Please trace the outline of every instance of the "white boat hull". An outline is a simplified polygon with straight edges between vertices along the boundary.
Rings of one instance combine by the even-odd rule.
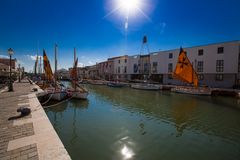
[[[72,91],[72,98],[81,99],[87,99],[88,93],[89,92],[82,92],[76,91]]]
[[[186,94],[197,95],[203,95],[210,96],[211,94],[211,90],[207,88],[191,88],[179,87],[175,87],[177,88],[172,88],[171,91],[178,93]]]

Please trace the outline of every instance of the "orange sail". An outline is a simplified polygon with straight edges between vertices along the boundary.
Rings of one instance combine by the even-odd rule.
[[[173,77],[175,77],[175,78],[188,83],[192,83],[196,88],[198,85],[198,81],[197,74],[194,70],[193,67],[188,58],[185,51],[181,48],[180,51],[177,64],[176,65],[175,72],[174,70]]]
[[[53,73],[51,68],[50,63],[46,54],[45,50],[43,50],[43,60],[44,68],[46,79],[46,80],[51,81],[55,80],[54,79]]]

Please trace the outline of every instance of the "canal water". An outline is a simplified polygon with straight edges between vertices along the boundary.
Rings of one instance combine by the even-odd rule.
[[[80,159],[87,160],[125,160],[129,159],[144,160],[156,160],[189,159],[200,160],[204,159],[229,160],[236,160],[240,159],[240,103],[237,99],[218,97],[205,97],[185,95],[162,91],[146,91],[136,90],[129,88],[111,88],[106,86],[86,85],[90,92],[88,100],[83,101],[75,100],[71,100],[53,108],[46,109],[46,113],[72,159],[76,160]]]

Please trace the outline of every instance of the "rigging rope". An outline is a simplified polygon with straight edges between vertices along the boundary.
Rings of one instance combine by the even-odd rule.
[[[56,106],[69,100],[73,98],[73,96],[72,96],[67,99],[56,104],[55,104],[48,106],[43,106],[44,110],[45,109]]]

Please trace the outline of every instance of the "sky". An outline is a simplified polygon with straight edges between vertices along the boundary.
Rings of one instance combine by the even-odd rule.
[[[148,38],[148,45],[150,52],[155,52],[161,50],[175,49],[181,47],[189,47],[199,45],[236,40],[240,40],[240,13],[239,8],[240,4],[240,0],[139,0],[137,7],[130,8],[128,13],[122,4],[133,0],[31,0],[0,0],[0,57],[7,57],[7,48],[13,48],[14,52],[13,57],[17,59],[20,64],[25,67],[27,71],[33,70],[34,60],[37,54],[42,55],[45,48],[53,69],[54,51],[54,44],[58,43],[58,68],[70,68],[73,64],[73,51],[75,46],[76,48],[80,66],[94,65],[98,62],[104,61],[111,57],[123,55],[133,55],[140,54],[142,39],[145,34]],[[143,54],[147,54],[147,50],[143,50]]]

